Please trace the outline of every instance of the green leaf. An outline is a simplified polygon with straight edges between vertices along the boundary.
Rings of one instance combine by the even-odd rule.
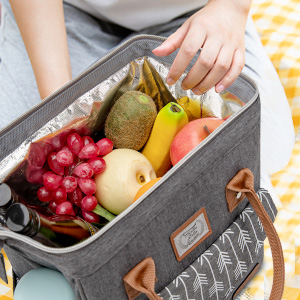
[[[97,204],[96,208],[92,211],[95,213],[103,217],[109,221],[113,220],[116,216],[109,212],[109,211],[102,207],[98,204]]]

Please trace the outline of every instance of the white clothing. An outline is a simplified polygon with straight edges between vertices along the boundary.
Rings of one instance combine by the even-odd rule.
[[[244,73],[250,76],[256,82],[259,89],[261,101],[261,186],[268,189],[271,193],[277,205],[279,202],[272,188],[269,176],[283,168],[289,161],[294,143],[294,130],[289,106],[282,86],[275,70],[264,49],[250,16],[247,23],[245,35],[245,44],[246,48]],[[2,21],[0,25],[0,129],[40,102],[38,91],[30,62],[11,9],[8,0],[0,0],[2,4]],[[73,76],[76,76],[96,60],[108,53],[111,49],[120,44],[123,40],[128,38],[127,34],[134,35],[147,33],[166,37],[173,33],[186,20],[186,16],[165,24],[153,27],[137,32],[125,32],[123,36],[114,34],[119,33],[122,28],[118,28],[114,31],[114,25],[99,21],[72,5],[64,3],[64,12],[68,37],[68,42]],[[161,0],[174,8],[179,1]],[[72,2],[79,1],[85,4],[84,0],[67,0]],[[113,0],[100,0],[104,3],[113,2]],[[152,0],[151,5],[155,7],[154,3],[159,0]],[[129,0],[122,0],[122,2],[129,4]],[[150,5],[144,1],[144,8]],[[138,0],[131,0],[132,4]],[[198,5],[203,2],[198,0]],[[188,0],[191,4],[194,0]],[[134,12],[128,11],[128,15]],[[177,13],[182,14],[183,10]],[[166,18],[160,20],[164,22]],[[186,5],[185,1],[180,0]]]
[[[153,26],[165,23],[188,12],[193,11],[202,7],[209,1],[205,0],[149,0],[145,1],[139,0],[65,0],[64,2],[68,3],[97,18],[114,23],[126,28],[136,31]]]

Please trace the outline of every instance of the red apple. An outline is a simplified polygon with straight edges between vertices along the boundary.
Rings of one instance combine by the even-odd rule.
[[[172,142],[170,149],[170,154],[171,160],[173,167],[177,163],[189,152],[199,144],[212,132],[225,121],[219,118],[211,117],[205,117],[207,118],[202,118],[194,120],[185,125],[175,137]]]

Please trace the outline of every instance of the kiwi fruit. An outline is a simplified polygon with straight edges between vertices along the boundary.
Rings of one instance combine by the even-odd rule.
[[[126,148],[136,150],[140,150],[146,143],[150,135],[157,113],[156,105],[152,98],[146,94],[138,91],[128,91],[121,96],[115,103],[111,109],[105,121],[105,136],[110,139],[111,139],[115,148]]]

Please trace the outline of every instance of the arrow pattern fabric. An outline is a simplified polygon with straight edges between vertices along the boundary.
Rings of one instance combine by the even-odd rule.
[[[158,294],[164,300],[200,300],[214,299],[218,300],[227,299],[231,299],[232,295],[239,287],[257,264],[262,262],[264,250],[263,243],[266,237],[257,215],[249,203],[241,214],[205,252]],[[266,190],[262,189],[257,193],[265,209],[273,221],[277,212],[276,208],[269,194]]]

